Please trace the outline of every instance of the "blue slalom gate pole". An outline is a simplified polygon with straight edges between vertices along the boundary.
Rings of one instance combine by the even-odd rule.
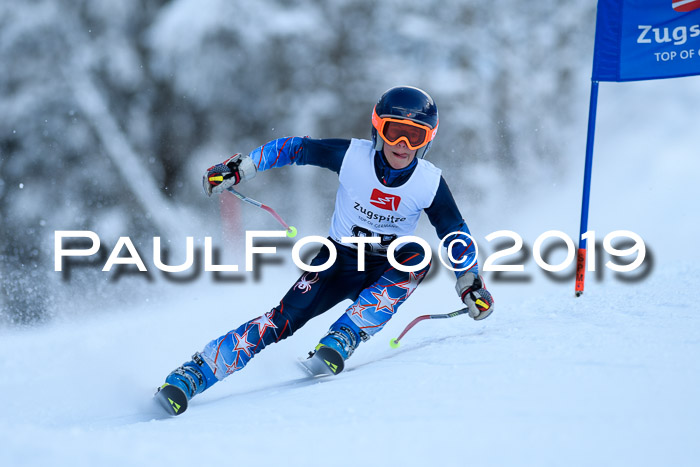
[[[586,266],[587,240],[581,237],[588,231],[588,219],[590,191],[592,166],[598,93],[598,88],[599,82],[592,80],[587,134],[586,153],[582,201],[579,243],[576,268],[575,296],[580,297],[583,293],[584,289]]]

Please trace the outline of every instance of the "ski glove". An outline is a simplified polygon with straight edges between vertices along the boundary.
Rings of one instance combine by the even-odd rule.
[[[476,320],[481,320],[489,316],[493,310],[494,301],[490,293],[486,289],[482,277],[470,272],[467,272],[457,279],[456,290],[464,304],[467,306],[469,316]]]
[[[256,175],[257,169],[252,159],[249,156],[238,153],[227,160],[208,169],[203,178],[203,187],[206,194],[210,196],[214,193],[219,194],[225,191],[230,187],[235,185],[243,181],[252,179]]]

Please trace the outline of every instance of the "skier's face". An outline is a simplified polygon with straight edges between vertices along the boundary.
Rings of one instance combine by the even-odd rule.
[[[400,141],[397,145],[391,145],[385,142],[384,145],[384,154],[387,161],[392,168],[397,169],[402,169],[407,167],[413,160],[417,150],[410,150],[404,141]]]

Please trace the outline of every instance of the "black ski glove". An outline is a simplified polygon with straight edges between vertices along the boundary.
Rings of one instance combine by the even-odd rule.
[[[490,293],[486,289],[482,277],[470,272],[467,272],[457,279],[456,290],[464,304],[467,306],[469,316],[476,320],[481,320],[487,317],[492,313],[494,301]]]
[[[203,187],[206,194],[210,196],[214,193],[218,194],[224,192],[230,187],[235,185],[243,181],[252,179],[256,174],[257,168],[252,160],[249,156],[238,153],[227,160],[208,169],[203,178]]]

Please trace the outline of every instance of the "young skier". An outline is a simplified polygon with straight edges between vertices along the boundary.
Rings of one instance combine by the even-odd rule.
[[[260,171],[291,164],[303,165],[310,164],[327,168],[339,174],[339,184],[329,237],[337,252],[337,258],[328,269],[320,272],[305,272],[276,306],[266,313],[211,341],[190,360],[169,374],[160,390],[181,396],[182,405],[220,380],[244,367],[252,357],[268,345],[290,336],[312,318],[319,315],[345,299],[353,300],[351,304],[314,349],[331,373],[338,373],[360,343],[379,332],[420,283],[429,269],[430,263],[415,272],[404,272],[391,266],[386,255],[387,247],[396,238],[413,234],[421,212],[425,211],[440,238],[470,232],[439,169],[424,159],[438,130],[438,109],[432,98],[419,88],[405,86],[391,88],[381,96],[372,113],[372,140],[317,139],[293,137],[277,139],[254,150],[247,156],[239,154],[208,169],[203,180],[205,192],[209,195],[222,193],[229,187],[251,179]],[[465,242],[461,249],[452,248],[453,266],[473,264],[467,271],[457,271],[456,291],[475,320],[485,319],[493,310],[493,300],[478,273],[474,245]],[[424,259],[424,250],[417,243],[405,243],[394,252],[394,259],[405,266],[418,266]],[[366,244],[365,271],[358,271],[358,243],[343,243],[342,237],[378,237],[381,242]],[[325,245],[311,262],[313,266],[325,264],[332,253]],[[185,411],[171,399],[172,412]]]

